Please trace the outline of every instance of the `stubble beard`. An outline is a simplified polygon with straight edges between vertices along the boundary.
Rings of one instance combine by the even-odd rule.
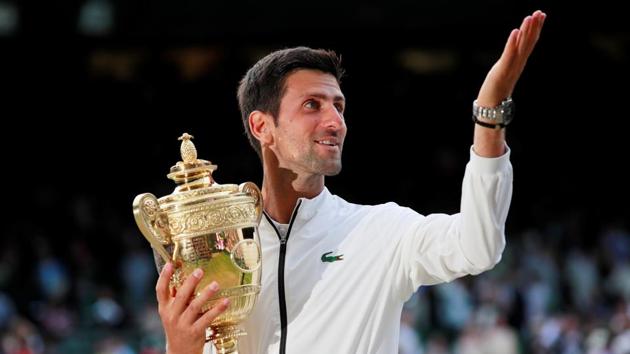
[[[341,158],[341,154],[336,158],[330,158],[326,159],[321,157],[312,149],[311,149],[305,158],[305,163],[314,173],[326,176],[333,176],[337,175],[341,172],[342,166]]]

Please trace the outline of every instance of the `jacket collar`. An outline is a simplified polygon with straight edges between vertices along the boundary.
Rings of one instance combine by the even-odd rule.
[[[300,206],[298,211],[298,215],[296,216],[301,222],[305,222],[313,218],[316,213],[321,210],[326,203],[331,197],[329,190],[324,186],[323,190],[316,196],[310,199],[304,198],[299,198],[296,207],[299,203]]]
[[[322,210],[327,201],[331,199],[332,195],[326,187],[324,186],[323,190],[316,196],[312,198],[298,198],[294,207],[293,213],[296,212],[295,208],[298,208],[295,218],[301,224],[303,224],[311,219],[315,216],[317,212]]]

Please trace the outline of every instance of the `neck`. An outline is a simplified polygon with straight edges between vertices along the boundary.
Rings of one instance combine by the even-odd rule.
[[[263,163],[263,167],[264,175],[262,187],[262,193],[264,204],[264,208],[267,214],[276,221],[282,223],[289,223],[293,211],[299,198],[305,198],[310,199],[315,197],[321,193],[324,188],[324,175],[310,175],[304,176],[287,169],[265,163]]]

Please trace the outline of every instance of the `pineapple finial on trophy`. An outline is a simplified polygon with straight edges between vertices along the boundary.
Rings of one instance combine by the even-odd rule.
[[[194,163],[197,159],[197,151],[194,145],[191,140],[195,137],[187,133],[185,133],[177,139],[183,141],[180,148],[180,152],[182,157],[182,161],[187,164]]]
[[[175,181],[178,185],[175,191],[184,191],[211,186],[214,182],[212,178],[212,172],[218,168],[209,161],[197,158],[197,150],[192,141],[193,136],[187,133],[184,133],[177,139],[181,141],[180,152],[182,161],[178,161],[175,165],[171,167],[170,172],[167,177]]]

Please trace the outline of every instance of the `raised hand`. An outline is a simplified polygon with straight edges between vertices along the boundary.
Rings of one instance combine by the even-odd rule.
[[[219,285],[215,282],[210,283],[197,297],[193,298],[195,288],[203,276],[203,271],[199,269],[195,270],[185,281],[175,294],[171,294],[169,287],[169,281],[174,271],[172,263],[167,263],[163,268],[156,285],[156,291],[159,312],[166,336],[168,354],[197,354],[202,352],[205,341],[206,329],[216,317],[226,310],[229,305],[228,299],[224,299],[215,306],[204,313],[201,312],[203,305],[219,291]]]
[[[495,106],[512,94],[515,85],[522,73],[526,63],[538,40],[547,14],[537,9],[532,15],[525,17],[520,27],[511,32],[501,56],[488,73],[478,95],[478,103],[480,106],[491,107]]]

